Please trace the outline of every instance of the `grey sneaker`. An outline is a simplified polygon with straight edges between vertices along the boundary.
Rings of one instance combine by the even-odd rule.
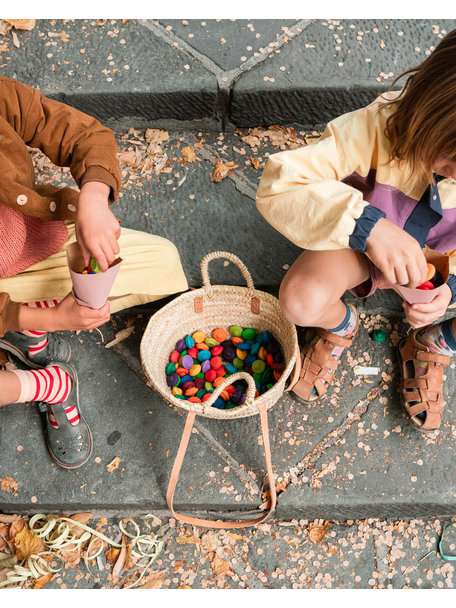
[[[36,369],[45,367],[49,365],[51,361],[57,361],[68,362],[71,356],[71,348],[68,342],[60,336],[49,332],[47,333],[48,343],[44,349],[31,358],[29,353],[29,349],[43,340],[45,336],[33,337],[27,336],[18,332],[6,332],[0,339],[0,348],[9,352],[18,358],[29,367]]]
[[[86,463],[92,453],[92,437],[90,429],[81,412],[79,401],[78,378],[76,372],[72,366],[55,360],[50,365],[57,366],[63,369],[72,379],[72,389],[68,397],[64,402],[57,404],[51,404],[44,402],[37,402],[41,414],[44,434],[47,448],[52,459],[60,466],[67,469],[73,469],[81,466]],[[72,405],[76,406],[80,419],[77,425],[71,425],[64,410]],[[50,423],[48,413],[49,411],[53,413],[58,426],[57,429]]]

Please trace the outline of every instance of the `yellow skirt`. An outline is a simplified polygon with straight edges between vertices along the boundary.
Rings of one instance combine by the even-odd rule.
[[[110,294],[110,298],[115,298],[111,303],[111,314],[133,306],[154,301],[171,294],[187,290],[188,286],[182,267],[179,254],[174,244],[165,238],[139,231],[123,228],[119,239],[120,255],[123,261]],[[13,301],[25,303],[45,300],[62,299],[73,289],[67,265],[65,247],[76,240],[74,223],[68,223],[69,238],[65,246],[58,252],[15,276],[0,280],[0,292],[7,292]]]

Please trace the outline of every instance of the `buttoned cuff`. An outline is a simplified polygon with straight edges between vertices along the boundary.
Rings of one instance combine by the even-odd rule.
[[[450,305],[454,304],[456,301],[456,276],[454,275],[450,275],[447,281],[447,283],[451,290],[452,294],[452,298],[449,304]]]
[[[367,241],[372,229],[379,219],[386,217],[385,213],[379,209],[371,205],[366,205],[360,217],[356,221],[355,228],[349,239],[349,244],[350,248],[356,251],[365,252],[367,245]]]
[[[116,200],[119,190],[119,186],[114,176],[108,171],[104,168],[97,165],[93,165],[88,168],[83,175],[80,182],[80,187],[82,187],[85,183],[90,182],[102,182],[110,187],[109,202],[112,203]]]

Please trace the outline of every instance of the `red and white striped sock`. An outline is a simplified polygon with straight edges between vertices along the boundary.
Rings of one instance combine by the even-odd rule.
[[[42,401],[52,404],[63,403],[68,397],[72,388],[72,379],[63,369],[57,366],[52,366],[38,370],[10,370],[18,376],[21,386],[21,391],[18,402],[33,401]],[[75,404],[65,408],[65,412],[69,421],[72,425],[76,425],[79,421],[79,415]],[[48,414],[50,423],[56,428],[58,428],[54,415],[50,411]]]
[[[42,340],[36,344],[28,348],[29,352],[29,356],[32,358],[43,350],[47,346],[48,342],[47,331],[29,330],[24,330],[22,333],[27,336],[34,337],[36,338],[42,336]],[[48,308],[56,306],[60,302],[57,300],[46,300],[29,303],[25,303],[25,306],[36,308]]]

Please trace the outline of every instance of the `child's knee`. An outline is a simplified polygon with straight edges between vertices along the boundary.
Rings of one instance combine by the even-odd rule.
[[[308,277],[305,281],[301,280],[292,280],[282,283],[279,294],[279,300],[282,311],[286,318],[297,325],[304,326],[314,326],[324,314],[327,307],[335,302],[341,296],[334,294],[330,287],[318,281]]]

